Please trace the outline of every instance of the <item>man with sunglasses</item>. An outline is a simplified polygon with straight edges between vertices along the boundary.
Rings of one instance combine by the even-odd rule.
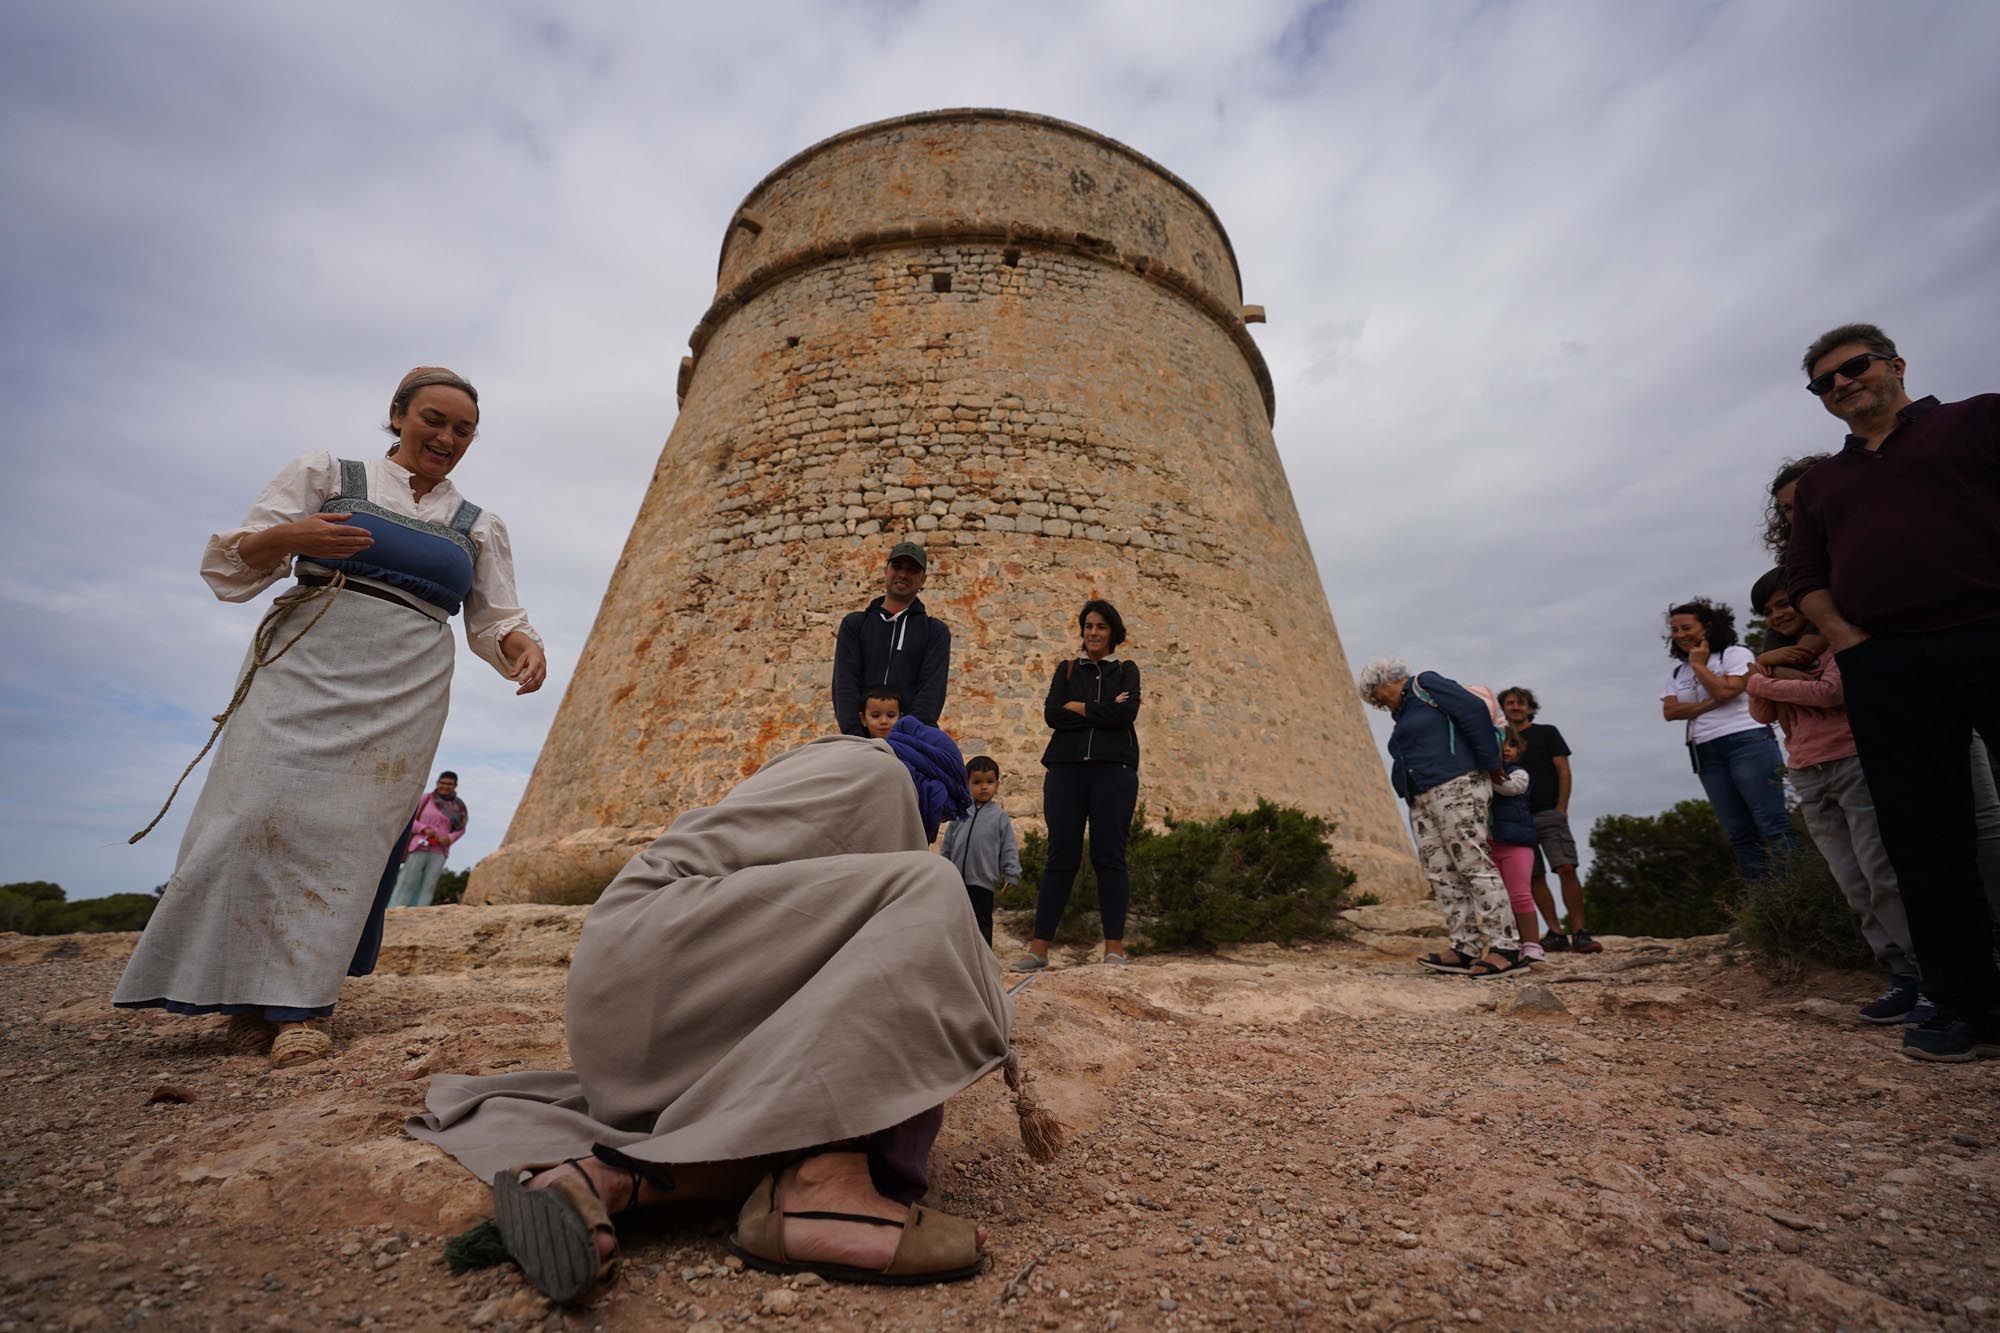
[[[2000,1053],[2000,971],[1994,956],[1994,928],[1978,873],[1970,745],[1973,731],[2000,744],[2000,393],[1943,404],[1934,396],[1913,401],[1904,389],[1905,362],[1881,328],[1853,323],[1822,334],[1804,356],[1807,387],[1849,430],[1842,452],[1810,469],[1798,483],[1785,569],[1788,593],[1837,653],[1849,717],[1887,851],[1904,891],[1912,936],[1938,1016],[1905,1032],[1903,1053],[1918,1059],[1963,1061]]]

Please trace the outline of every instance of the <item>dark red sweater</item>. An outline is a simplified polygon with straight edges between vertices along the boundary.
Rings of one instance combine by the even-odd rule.
[[[1870,633],[1906,633],[1946,629],[2000,617],[2000,394],[1985,394],[1946,405],[1929,396],[1903,409],[1892,432],[1874,452],[1851,434],[1842,452],[1811,469],[1797,486],[1793,532],[1785,560],[1786,586],[1795,604],[1813,590],[1829,589],[1842,616]]]

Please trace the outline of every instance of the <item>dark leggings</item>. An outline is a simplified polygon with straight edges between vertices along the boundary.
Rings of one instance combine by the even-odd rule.
[[[988,945],[992,945],[992,933],[995,902],[995,892],[991,889],[968,885],[967,890],[981,934]]]
[[[1131,885],[1125,857],[1130,825],[1137,804],[1138,782],[1136,769],[1112,763],[1067,763],[1050,765],[1045,772],[1043,810],[1048,836],[1048,859],[1038,885],[1035,939],[1052,940],[1069,901],[1081,860],[1087,822],[1105,940],[1123,940]]]

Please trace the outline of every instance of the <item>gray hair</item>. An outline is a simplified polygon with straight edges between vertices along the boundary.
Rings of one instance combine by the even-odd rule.
[[[1372,706],[1381,707],[1374,697],[1375,690],[1381,685],[1410,678],[1411,673],[1408,664],[1401,659],[1393,657],[1382,657],[1368,661],[1360,670],[1357,687],[1364,701]]]

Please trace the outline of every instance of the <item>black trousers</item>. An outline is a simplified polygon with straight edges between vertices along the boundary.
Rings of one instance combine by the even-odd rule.
[[[1982,1023],[2000,1024],[2000,972],[1994,957],[1994,928],[1979,876],[1970,747],[1975,728],[1990,744],[2000,743],[2000,619],[1945,631],[1876,635],[1837,655],[1850,720],[1887,852],[1899,881],[1925,991],[1945,1014]]]
[[[1069,900],[1082,858],[1086,824],[1088,828],[1091,863],[1096,873],[1104,939],[1123,940],[1130,895],[1130,882],[1125,856],[1131,822],[1137,803],[1138,781],[1136,769],[1111,763],[1067,763],[1051,765],[1045,770],[1043,812],[1048,837],[1048,860],[1038,885],[1035,938],[1053,940]]]
[[[982,935],[990,947],[992,943],[993,920],[996,895],[994,889],[975,886],[968,884],[966,888]]]

